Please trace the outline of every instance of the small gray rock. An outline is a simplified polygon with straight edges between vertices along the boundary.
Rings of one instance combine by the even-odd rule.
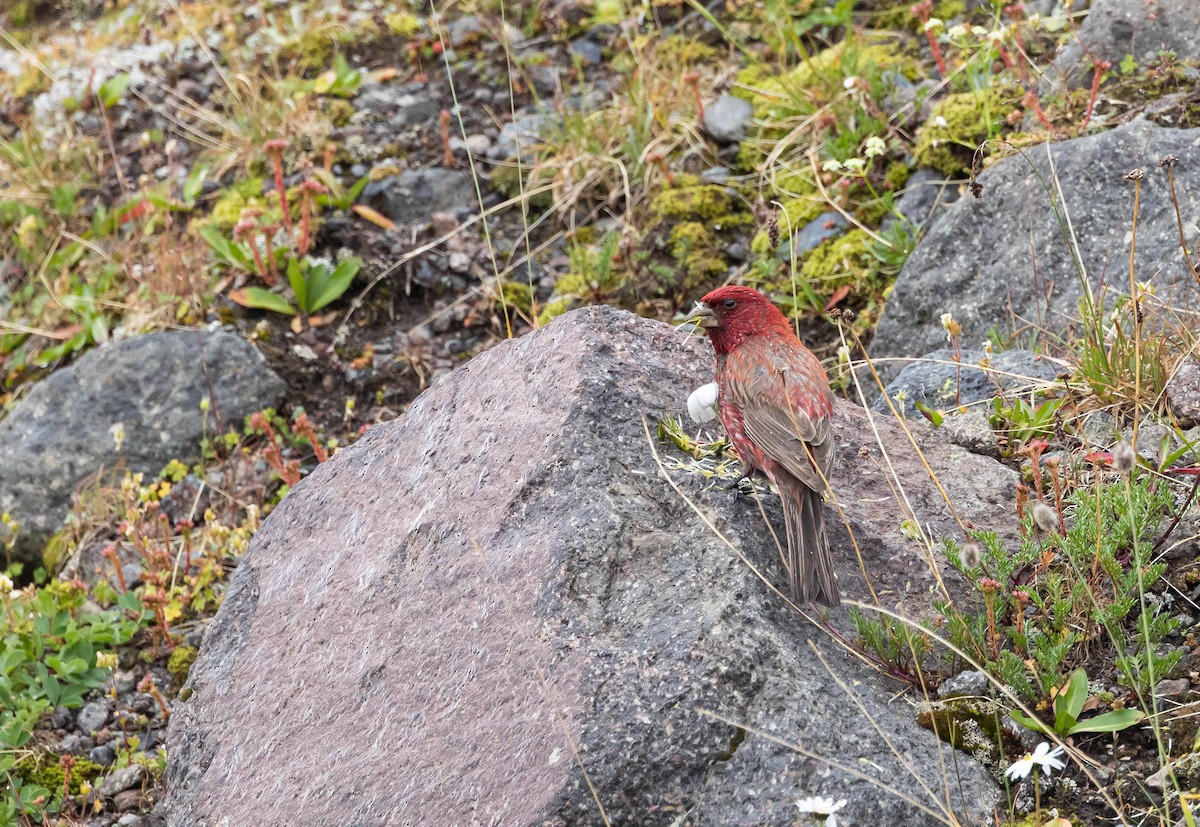
[[[722,166],[715,166],[707,169],[700,173],[700,178],[707,183],[721,185],[725,185],[729,180],[732,174],[729,168]]]
[[[924,228],[959,198],[959,187],[944,180],[943,176],[935,171],[921,168],[913,173],[900,196],[894,203],[895,212],[917,228]],[[882,228],[886,230],[897,220],[896,215],[887,215],[882,223]]]
[[[433,121],[439,115],[441,108],[437,102],[427,97],[405,93],[394,100],[394,112],[389,119],[388,124],[394,128],[399,128],[417,125]]]
[[[582,38],[571,41],[568,47],[568,52],[573,58],[579,60],[584,66],[592,66],[599,65],[603,60],[603,50],[599,44],[588,38]]]
[[[102,766],[108,766],[112,764],[115,759],[115,750],[111,742],[93,748],[89,752],[89,759]]]
[[[735,143],[746,138],[746,128],[753,116],[753,107],[747,100],[728,94],[723,94],[712,104],[705,108],[704,117],[704,126],[709,135],[719,143]]]
[[[117,793],[113,798],[113,809],[119,812],[128,812],[136,810],[140,808],[142,797],[141,791],[137,789],[130,789]]]
[[[827,240],[843,234],[849,225],[846,219],[838,212],[832,211],[823,214],[812,220],[797,232],[793,239],[785,240],[780,246],[780,255],[787,256],[791,254],[793,247],[798,255],[802,255],[814,249]]]
[[[1172,699],[1182,697],[1191,687],[1191,681],[1187,678],[1178,678],[1176,679],[1166,679],[1159,682],[1155,688],[1155,695],[1160,698]]]
[[[938,687],[938,698],[950,698],[972,696],[977,697],[986,695],[989,685],[989,680],[985,674],[976,670],[969,670],[960,673],[945,681]]]
[[[36,383],[26,397],[0,421],[0,512],[10,512],[21,526],[13,558],[28,563],[41,564],[41,550],[67,514],[77,482],[101,469],[122,465],[132,471],[156,474],[169,460],[195,458],[204,435],[241,421],[248,413],[277,404],[287,386],[269,370],[257,349],[234,333],[225,331],[181,330],[149,334],[94,348],[69,366]],[[111,428],[123,425],[124,437],[119,452]],[[200,410],[203,399],[209,399],[209,412]]]
[[[1000,457],[999,444],[995,433],[983,412],[977,409],[971,409],[963,413],[949,412],[945,417],[939,431],[945,434],[951,442],[973,453],[984,456]]]
[[[1193,355],[1184,360],[1167,383],[1165,390],[1166,397],[1173,413],[1184,427],[1200,426],[1200,358]]]
[[[1113,415],[1105,411],[1095,411],[1088,416],[1082,427],[1082,434],[1089,446],[1099,448],[1106,448],[1112,445],[1116,439],[1117,427],[1117,420]]]
[[[71,733],[62,739],[56,748],[59,753],[83,754],[88,752],[96,746],[95,741],[90,737],[76,733]]]
[[[982,351],[962,350],[959,364],[954,364],[954,352],[949,349],[941,349],[928,354],[903,368],[885,390],[887,396],[895,401],[903,392],[905,416],[913,416],[918,402],[935,409],[939,409],[988,401],[999,394],[998,387],[1006,393],[1027,390],[1040,382],[1053,380],[1058,372],[1054,363],[1042,359],[1032,352],[1024,350],[1005,351],[991,357],[992,368],[986,371],[976,365],[985,356]],[[873,407],[878,411],[888,411],[886,400],[878,399]]]
[[[94,701],[84,706],[80,711],[76,720],[77,727],[84,735],[88,735],[101,729],[107,723],[109,716],[109,711],[106,703],[102,701]]]
[[[367,184],[361,195],[361,201],[399,224],[413,225],[428,222],[434,212],[463,210],[472,208],[475,203],[475,190],[471,175],[464,171],[435,167],[427,169],[403,172],[400,176],[392,176]]]
[[[61,706],[55,708],[51,721],[52,726],[56,729],[70,729],[74,723],[75,715],[73,710]]]
[[[102,779],[97,786],[97,793],[104,798],[111,798],[122,792],[141,785],[147,778],[146,768],[138,764],[132,764],[118,770]]]
[[[452,47],[459,48],[482,36],[484,32],[484,28],[479,18],[473,15],[464,15],[451,22],[447,27],[448,39]]]

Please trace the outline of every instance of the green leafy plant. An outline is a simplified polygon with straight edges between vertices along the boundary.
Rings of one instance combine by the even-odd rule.
[[[318,77],[313,84],[313,91],[319,94],[325,94],[349,98],[356,94],[362,81],[362,73],[351,68],[342,53],[336,53],[333,60],[333,67]]]
[[[1088,678],[1085,670],[1081,667],[1072,672],[1054,700],[1054,723],[1050,725],[1026,715],[1019,710],[1013,710],[1010,715],[1018,724],[1034,731],[1045,733],[1053,732],[1065,737],[1083,733],[1116,732],[1137,724],[1146,717],[1142,710],[1130,709],[1113,710],[1082,721],[1078,720],[1088,696]]]
[[[303,263],[291,257],[287,263],[287,277],[295,299],[294,304],[278,294],[260,287],[248,287],[239,291],[237,301],[245,306],[291,315],[298,315],[304,320],[342,296],[350,286],[361,265],[361,260],[357,258],[345,259],[333,268],[322,262],[313,263],[306,259]]]
[[[1057,422],[1057,415],[1065,400],[1064,398],[1050,399],[1038,402],[1017,397],[1006,399],[998,396],[993,402],[993,410],[989,415],[989,422],[993,428],[1006,438],[1004,449],[1006,454],[1011,456],[1019,447],[1039,438],[1048,438],[1054,435]]]

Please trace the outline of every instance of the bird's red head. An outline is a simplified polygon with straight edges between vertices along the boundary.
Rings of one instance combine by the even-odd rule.
[[[758,335],[783,333],[793,335],[790,325],[783,313],[760,292],[744,286],[725,286],[706,294],[693,310],[693,315],[707,331],[717,353],[728,353],[748,338]]]

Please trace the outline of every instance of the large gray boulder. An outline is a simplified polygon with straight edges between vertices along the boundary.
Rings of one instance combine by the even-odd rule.
[[[189,676],[190,698],[171,715],[165,813],[171,826],[294,825],[298,813],[310,824],[600,824],[602,810],[613,823],[723,825],[793,825],[798,797],[816,793],[847,799],[848,823],[932,825],[948,800],[965,823],[990,818],[999,790],[981,767],[915,726],[910,707],[894,701],[896,686],[845,653],[827,632],[790,608],[773,588],[784,583],[779,554],[753,500],[717,489],[674,447],[648,439],[660,417],[683,413],[688,392],[712,376],[709,344],[663,324],[601,306],[573,312],[527,337],[501,343],[434,385],[396,422],[378,426],[301,482],[266,520],[236,572]],[[865,410],[846,404],[838,411],[838,497],[878,592],[920,611],[935,587],[919,543],[901,531],[906,517],[935,537],[959,530],[898,428],[881,420],[876,442]],[[938,442],[919,426],[916,434],[961,516],[983,526],[1011,528],[1012,471]],[[846,596],[867,597],[836,508],[828,507]],[[697,504],[698,513],[663,479],[653,453],[659,451],[680,491]],[[894,504],[895,485],[905,487],[915,512]],[[781,514],[771,495],[766,511],[781,534]]]
[[[91,350],[69,366],[38,382],[0,423],[0,512],[9,512],[20,524],[14,558],[37,565],[45,543],[61,526],[79,482],[120,465],[135,472],[156,473],[173,458],[185,460],[198,456],[201,439],[226,425],[239,426],[246,414],[277,404],[285,389],[284,382],[269,370],[258,350],[234,333],[186,330],[161,332],[125,340]],[[112,428],[119,425],[125,433],[118,451]],[[207,397],[211,410],[202,413],[201,401]]]
[[[1076,248],[1094,291],[1105,285],[1110,310],[1116,294],[1127,293],[1133,184],[1123,178],[1134,168],[1144,169],[1137,232],[1135,278],[1153,284],[1162,300],[1193,308],[1200,306],[1200,288],[1185,264],[1165,171],[1155,164],[1169,153],[1180,158],[1173,171],[1185,226],[1200,209],[1200,129],[1172,130],[1137,121],[1098,135],[1036,147],[997,163],[981,175],[982,197],[962,197],[938,220],[907,261],[888,300],[870,348],[872,357],[915,357],[945,346],[946,333],[939,318],[948,311],[963,326],[963,347],[975,347],[993,329],[1024,344],[1037,337],[1052,341],[1078,327],[1078,303],[1083,291],[1073,252]],[[880,372],[889,380],[899,367],[885,363]],[[1071,243],[1064,236],[1064,226],[1073,230]]]
[[[1094,59],[1107,61],[1115,68],[1127,54],[1144,64],[1155,62],[1160,51],[1174,51],[1179,59],[1200,58],[1200,4],[1194,0],[1093,0],[1087,15],[1074,38],[1063,48],[1047,75],[1051,79],[1061,78],[1074,87],[1091,82]]]

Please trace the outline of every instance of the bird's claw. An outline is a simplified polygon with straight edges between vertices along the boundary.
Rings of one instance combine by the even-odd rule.
[[[720,486],[721,490],[726,491],[734,491],[735,497],[739,497],[743,495],[743,483],[747,483],[752,490],[753,484],[750,474],[742,474],[736,479],[724,485]]]

